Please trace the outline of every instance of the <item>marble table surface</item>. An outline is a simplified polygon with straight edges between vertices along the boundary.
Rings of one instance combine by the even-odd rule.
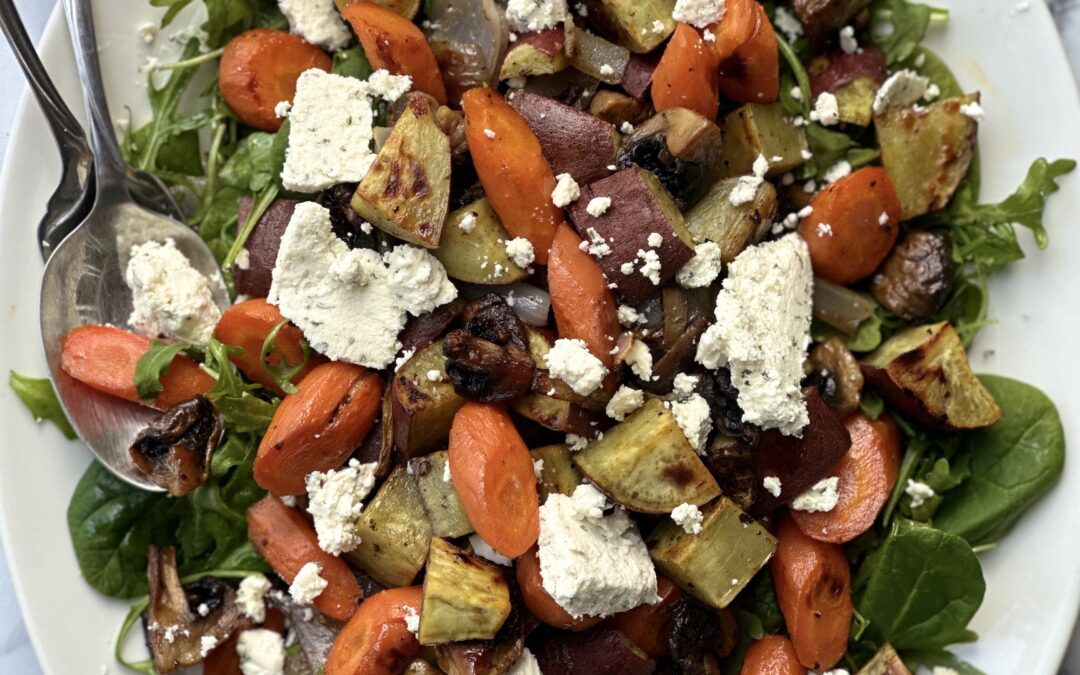
[[[0,673],[15,675],[39,675],[41,671],[24,625],[5,558],[0,554]],[[21,74],[10,52],[5,46],[0,46],[0,91],[5,92],[0,98],[0,158],[5,151],[11,131],[11,123],[24,86]],[[1080,0],[1047,0],[1058,24],[1075,74],[1080,81]],[[53,0],[14,0],[34,40],[39,37],[55,3]],[[1080,675],[1080,629],[1075,635],[1061,675]]]

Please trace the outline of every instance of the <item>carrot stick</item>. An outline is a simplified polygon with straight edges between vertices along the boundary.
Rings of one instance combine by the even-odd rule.
[[[720,92],[728,98],[739,103],[769,103],[777,100],[779,93],[779,53],[775,32],[762,5],[754,2],[755,9],[758,15],[754,34],[744,43],[735,49],[731,56],[720,62],[718,84]]]
[[[717,81],[717,61],[714,54],[697,30],[687,24],[679,23],[653,74],[651,94],[656,111],[679,107],[693,110],[710,120],[714,120],[719,110],[719,93]]]
[[[285,505],[277,496],[269,495],[247,509],[248,537],[257,551],[286,582],[291,583],[304,565],[312,561],[321,567],[320,576],[329,583],[314,600],[315,606],[330,617],[344,621],[352,616],[363,593],[354,575],[346,563],[319,548],[317,533],[300,512]]]
[[[164,410],[213,389],[214,379],[183,353],[176,356],[161,379],[162,390],[152,402],[143,401],[139,396],[134,383],[135,369],[139,360],[150,348],[150,341],[142,336],[111,326],[89,325],[75,328],[63,338],[61,349],[61,367],[68,375],[99,391],[136,403]]]
[[[449,436],[449,460],[453,484],[462,502],[465,511],[479,535],[502,555],[512,558],[522,555],[536,542],[539,532],[539,506],[534,469],[528,449],[505,411],[494,405],[468,402],[455,415]]]
[[[551,166],[543,156],[539,142],[524,119],[495,91],[480,88],[467,91],[461,99],[466,119],[466,139],[477,173],[489,200],[510,235],[528,239],[533,245],[537,263],[547,264],[549,250],[558,225],[566,223],[562,210],[554,206],[551,196],[556,184]]]
[[[600,623],[601,617],[583,617],[575,619],[559,605],[543,587],[537,550],[534,546],[515,561],[516,578],[526,607],[533,616],[540,621],[555,628],[566,629],[576,632],[583,631]]]
[[[779,606],[783,614],[799,662],[806,668],[818,671],[828,670],[840,660],[845,652],[853,611],[849,565],[842,546],[817,541],[806,536],[791,519],[785,517],[779,523],[776,534],[778,545],[771,566]]]
[[[299,76],[308,69],[316,68],[329,72],[333,61],[318,47],[310,44],[299,37],[283,31],[262,28],[247,31],[235,37],[226,45],[220,60],[218,86],[224,100],[241,121],[262,131],[277,132],[284,120],[275,113],[275,106],[282,101],[293,101]]]
[[[791,641],[787,637],[779,635],[765,635],[754,643],[748,650],[745,655],[740,675],[806,675],[806,669],[800,664]]]
[[[414,635],[408,629],[404,619],[408,614],[421,612],[422,596],[422,586],[411,586],[384,590],[367,598],[338,635],[328,656],[323,672],[327,675],[400,675],[421,650],[421,646]]]
[[[277,307],[260,298],[246,301],[233,306],[223,314],[215,329],[215,336],[222,344],[241,347],[243,351],[229,358],[247,378],[280,396],[285,394],[264,366],[261,356],[261,351],[266,338],[283,319]],[[303,337],[302,332],[292,324],[285,324],[278,332],[275,339],[276,349],[268,355],[267,361],[270,366],[279,366],[284,358],[286,364],[300,364],[305,356],[300,343]],[[313,358],[289,380],[297,385],[321,360]]]
[[[355,0],[342,9],[342,17],[349,21],[361,42],[366,56],[374,68],[388,70],[391,74],[406,75],[412,77],[414,89],[432,95],[441,105],[447,102],[446,88],[434,54],[424,34],[416,24],[393,11],[369,0]]]
[[[667,658],[671,652],[668,638],[671,631],[675,606],[684,595],[675,583],[663,576],[657,576],[659,601],[654,604],[644,604],[625,612],[610,617],[607,621],[610,626],[619,630],[653,659],[659,660]]]
[[[286,397],[279,406],[259,447],[254,463],[254,477],[257,484],[275,495],[297,495],[305,492],[304,476],[313,471],[325,471],[339,468],[370,432],[381,406],[383,383],[379,375],[359,366],[338,362],[329,362],[316,367],[300,384],[297,392]]]
[[[874,421],[859,411],[844,419],[844,424],[852,439],[851,448],[828,475],[837,477],[839,498],[835,508],[824,512],[791,511],[792,519],[806,535],[820,541],[839,544],[851,541],[871,527],[888,498],[897,479],[900,461],[900,429],[890,415],[885,415]]]

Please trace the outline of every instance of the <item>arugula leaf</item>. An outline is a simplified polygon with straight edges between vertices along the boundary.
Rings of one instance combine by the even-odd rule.
[[[224,426],[234,433],[253,433],[260,434],[265,432],[280,401],[275,398],[265,400],[254,395],[253,392],[260,389],[259,385],[244,382],[228,357],[243,348],[226,346],[216,340],[212,339],[207,349],[204,367],[218,378],[216,384],[206,396],[214,405],[216,410],[221,414]]]
[[[351,48],[340,50],[333,55],[332,73],[343,76],[352,77],[366,81],[373,71],[372,67],[363,49],[359,44]]]
[[[884,411],[885,406],[883,400],[877,393],[870,389],[864,389],[860,397],[860,410],[872,420],[877,420]]]
[[[207,18],[201,27],[206,33],[207,44],[212,47],[220,47],[233,37],[246,30],[257,26],[279,28],[287,24],[277,7],[276,3],[271,0],[203,0],[207,13]],[[150,0],[151,5],[157,7],[169,7],[162,20],[162,27],[168,26],[184,8],[190,4],[193,0]]]
[[[935,650],[972,637],[966,627],[982,602],[986,587],[979,561],[968,543],[958,536],[927,527],[913,527],[904,531],[895,530],[861,565],[855,584],[861,590],[856,601],[856,609],[870,622],[865,631],[867,636],[879,644],[888,641],[898,650],[911,649]]]
[[[22,375],[13,371],[9,371],[9,385],[38,422],[47,420],[53,423],[68,440],[74,440],[77,436],[66,416],[60,404],[50,380],[46,378],[33,378]]]
[[[1007,414],[995,425],[963,435],[959,441],[958,460],[965,462],[971,477],[949,493],[935,515],[935,526],[964,538],[973,545],[991,543],[1003,536],[1015,523],[1021,515],[1056,483],[1062,473],[1065,456],[1064,432],[1057,408],[1045,394],[1033,386],[1004,377],[984,375],[979,378]]]
[[[271,364],[271,357],[278,351],[277,342],[277,337],[281,329],[290,322],[286,319],[282,319],[272,330],[264,340],[260,354],[260,363],[265,372],[272,378],[283,391],[290,394],[297,392],[297,387],[290,380],[305,367],[310,359],[313,352],[305,339],[300,338],[300,345],[303,356],[302,360],[295,364],[290,364],[283,354],[278,353],[277,364]]]
[[[908,59],[922,41],[932,19],[943,22],[948,19],[949,11],[903,0],[878,0],[871,5],[872,22],[877,25],[892,26],[892,31],[871,31],[871,40],[886,53],[888,65]]]
[[[167,372],[175,357],[180,353],[192,347],[184,343],[167,344],[155,340],[151,342],[149,350],[139,358],[136,364],[134,376],[134,383],[139,396],[144,401],[152,400],[164,389],[160,380]]]

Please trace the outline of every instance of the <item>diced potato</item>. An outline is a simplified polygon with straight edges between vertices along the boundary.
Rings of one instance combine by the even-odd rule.
[[[701,505],[720,495],[720,490],[715,480],[692,448],[671,412],[660,399],[649,399],[644,406],[604,433],[603,437],[590,443],[587,448],[573,454],[572,459],[579,470],[601,490],[626,509],[647,513],[668,513],[682,503]]]
[[[875,116],[874,122],[882,155],[882,163],[891,178],[901,205],[901,220],[908,220],[942,208],[947,205],[962,179],[966,176],[974,156],[978,127],[977,121],[961,111],[962,106],[979,101],[978,93],[939,101],[918,111],[910,108],[891,111]]]
[[[600,90],[592,99],[589,105],[589,113],[617,127],[621,127],[622,123],[629,123],[636,126],[650,117],[654,112],[648,103],[636,99],[623,93],[609,90]]]
[[[439,245],[449,205],[451,168],[451,149],[449,139],[439,126],[435,114],[437,107],[433,100],[423,95],[413,95],[368,172],[359,185],[352,201],[353,209],[371,223],[394,236],[423,247],[434,248]]]
[[[571,496],[574,490],[582,481],[582,477],[571,461],[571,454],[566,444],[555,444],[534,449],[530,451],[533,461],[543,461],[538,487],[539,501],[542,505],[550,495],[556,493]]]
[[[390,588],[409,585],[423,568],[432,534],[431,526],[425,513],[416,481],[400,466],[385,481],[374,498],[363,511],[358,529],[361,541],[358,547],[345,555],[354,564],[379,583]]]
[[[912,675],[911,672],[904,663],[894,648],[887,643],[882,646],[871,660],[858,671],[857,675]]]
[[[540,393],[531,393],[511,401],[510,407],[513,411],[551,430],[586,436],[594,434],[607,419],[603,414],[590,411],[573,403]]]
[[[860,363],[867,383],[906,414],[936,428],[949,431],[973,429],[989,426],[1002,417],[1002,410],[973,372],[959,336],[948,322],[915,327],[896,334]]]
[[[676,22],[671,16],[677,0],[586,0],[590,22],[594,24],[601,33],[616,41],[635,53],[645,53],[653,50],[665,41],[675,30]],[[653,31],[654,21],[660,21],[664,29],[658,33]]]
[[[864,127],[868,126],[873,119],[873,103],[880,85],[871,78],[858,78],[838,89],[834,93],[837,99],[840,119],[842,122]]]
[[[527,270],[518,267],[507,254],[505,243],[512,238],[507,232],[486,198],[482,198],[450,214],[443,232],[439,247],[431,252],[443,265],[450,278],[471,283],[484,284],[504,284],[516,282],[528,276]],[[459,226],[467,219],[475,225],[468,233]]]
[[[647,539],[650,555],[660,573],[677,583],[681,588],[701,601],[715,608],[725,608],[769,560],[776,549],[776,539],[759,523],[751,519],[726,497],[721,497],[701,510],[704,517],[701,534],[691,534],[669,519],[663,522],[652,531]]]
[[[501,569],[477,556],[459,549],[442,538],[432,538],[423,588],[423,597],[418,638],[421,644],[430,645],[476,639],[493,639],[511,612],[509,586]]]
[[[869,4],[871,0],[795,0],[792,4],[797,16],[812,40],[817,41],[822,41],[833,36],[843,26],[851,22],[856,15]]]
[[[793,170],[804,163],[803,151],[809,150],[804,129],[795,127],[788,118],[782,104],[777,102],[770,104],[747,104],[727,114],[722,124],[724,138],[723,161],[723,172],[725,176],[736,176],[750,174],[755,160],[763,154],[769,161],[768,177],[774,177]]]
[[[519,35],[516,41],[512,43],[504,58],[499,75],[500,80],[514,78],[559,73],[571,64],[565,49],[565,31],[559,27],[538,32]]]
[[[737,206],[732,204],[729,197],[740,178],[733,177],[716,182],[701,200],[684,215],[685,223],[695,242],[713,241],[719,245],[722,259],[725,265],[730,263],[746,248],[761,241],[769,231],[777,212],[777,193],[775,187],[768,181],[762,183],[752,201]]]
[[[630,59],[630,53],[625,47],[613,43],[599,36],[574,26],[570,53],[571,64],[578,70],[609,85],[619,85]]]
[[[421,455],[446,445],[454,414],[465,404],[465,399],[456,393],[446,374],[446,359],[443,353],[443,341],[439,340],[417,352],[395,374],[391,385],[392,431],[395,448],[402,457],[409,458]]]
[[[409,469],[418,485],[422,502],[432,527],[433,534],[437,537],[457,538],[472,533],[474,529],[463,507],[451,481],[445,480],[448,457],[447,451],[439,451],[409,461]]]

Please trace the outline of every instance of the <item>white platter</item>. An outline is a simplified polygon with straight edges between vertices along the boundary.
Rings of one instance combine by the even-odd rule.
[[[1021,236],[1030,256],[993,280],[991,313],[999,322],[983,330],[971,354],[977,369],[1014,376],[1042,387],[1060,406],[1072,453],[1059,486],[1027,515],[1000,548],[981,557],[989,584],[986,599],[972,626],[982,637],[978,643],[957,648],[957,653],[990,674],[1055,675],[1070,636],[1080,598],[1080,462],[1075,458],[1080,449],[1080,300],[1076,279],[1080,254],[1080,174],[1066,178],[1045,215],[1052,243],[1046,252],[1036,252],[1029,236]],[[112,657],[112,642],[128,606],[99,596],[81,580],[68,538],[65,515],[68,498],[91,456],[80,443],[66,442],[52,426],[37,426],[5,385],[0,393],[0,525],[28,628],[46,674],[121,672]],[[953,17],[948,27],[933,31],[927,43],[946,58],[967,90],[981,89],[987,117],[980,130],[984,201],[1001,199],[1021,181],[1031,160],[1039,156],[1080,158],[1080,101],[1060,42],[1045,4],[1033,1],[1029,10],[1015,14],[1016,0],[955,0],[935,4],[949,6]],[[18,110],[0,180],[0,374],[12,370],[37,375],[46,373],[37,328],[38,280],[42,267],[33,232],[60,171],[52,140],[33,100],[26,97]],[[137,67],[169,42],[163,35],[152,48],[140,41],[136,27],[158,15],[144,0],[95,2],[107,84],[115,118],[129,105],[137,121],[146,111],[144,79]],[[46,29],[40,50],[59,88],[74,109],[82,106],[65,22],[57,12]]]

